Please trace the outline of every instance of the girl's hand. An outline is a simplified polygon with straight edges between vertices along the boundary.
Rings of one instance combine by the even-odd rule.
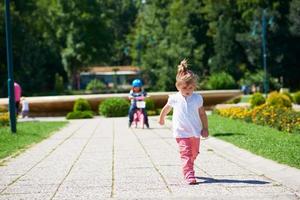
[[[201,134],[202,137],[207,138],[209,135],[208,129],[202,129]]]
[[[164,125],[165,124],[165,120],[163,119],[159,119],[159,123],[160,125]]]

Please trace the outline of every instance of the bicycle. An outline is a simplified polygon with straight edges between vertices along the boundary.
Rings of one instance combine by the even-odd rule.
[[[134,124],[135,122],[135,126],[137,129],[138,124],[141,123],[142,130],[143,128],[144,130],[145,121],[145,117],[143,112],[143,109],[147,108],[146,107],[146,102],[144,101],[145,97],[143,96],[139,97],[134,98],[136,99],[136,105],[137,109],[134,111],[133,120]]]

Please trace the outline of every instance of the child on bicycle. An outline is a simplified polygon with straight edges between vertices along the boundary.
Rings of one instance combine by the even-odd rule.
[[[146,97],[147,95],[147,94],[142,88],[142,81],[139,79],[134,79],[132,83],[132,89],[130,90],[129,97],[130,101],[131,99],[131,104],[129,110],[129,126],[130,128],[133,121],[134,114],[137,108],[136,102],[138,97]],[[147,128],[149,128],[149,125],[147,113],[145,109],[142,109],[142,110],[144,117],[144,122]]]
[[[188,184],[195,184],[196,182],[195,174],[194,169],[194,162],[199,152],[200,140],[200,134],[203,137],[208,137],[208,122],[206,114],[203,105],[203,100],[202,96],[193,92],[196,88],[197,76],[191,71],[187,69],[187,61],[183,60],[178,67],[178,70],[176,78],[176,87],[179,92],[175,94],[169,96],[168,101],[161,111],[159,119],[159,124],[162,125],[165,123],[165,117],[171,110],[173,107],[173,116],[172,120],[173,124],[173,135],[176,139],[179,146],[180,154],[182,160],[183,170],[182,168],[184,177]]]

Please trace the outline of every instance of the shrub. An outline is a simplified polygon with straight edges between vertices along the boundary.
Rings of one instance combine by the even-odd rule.
[[[91,111],[91,107],[88,101],[85,99],[79,98],[81,99],[77,99],[75,102],[73,109],[74,112],[79,111]]]
[[[268,96],[267,101],[266,99],[266,104],[271,106],[282,107],[288,107],[288,108],[292,106],[292,104],[290,100],[286,95],[279,93],[275,91],[276,92],[271,92]]]
[[[291,102],[294,102],[294,100],[292,96],[289,92],[283,91],[285,92],[281,92],[281,94],[285,95],[289,98]]]
[[[145,99],[146,105],[146,109],[149,110],[153,110],[151,111],[155,110],[155,104],[153,100],[151,99],[147,98]]]
[[[148,116],[152,116],[156,115],[156,111],[154,110],[147,110],[147,114]]]
[[[0,106],[0,113],[7,112],[7,108]]]
[[[158,108],[157,110],[156,108],[156,115],[160,115],[162,108]],[[173,115],[173,109],[167,114],[169,115]]]
[[[252,95],[249,101],[250,101],[251,108],[253,108],[257,106],[261,105],[265,103],[265,99],[263,95],[260,93],[256,93]]]
[[[129,107],[130,105],[128,101],[122,98],[111,98],[104,100],[99,106],[99,111],[100,115],[103,115],[107,117],[117,117],[126,116],[128,113]]]
[[[261,125],[266,125],[275,128],[282,131],[300,133],[300,113],[294,111],[290,108],[284,107],[272,106],[265,104],[262,105],[257,107],[253,109],[252,114],[252,119],[253,123]]]
[[[235,98],[226,102],[228,104],[236,104],[240,102],[241,101],[241,97],[237,97],[239,98]]]
[[[73,112],[69,112],[66,117],[68,119],[78,119],[89,118],[93,118],[93,112],[91,111],[75,111]]]
[[[8,126],[9,124],[9,113],[7,112],[5,113],[0,113],[0,127],[3,126]]]
[[[95,80],[91,80],[86,87],[86,90],[93,90],[91,91],[103,90],[107,87],[106,86],[104,83],[97,79],[93,79]]]
[[[222,72],[220,73],[215,73],[210,76],[207,82],[205,87],[208,89],[232,89],[236,87],[236,83],[234,79],[231,75],[226,73],[227,72]]]
[[[300,134],[300,113],[298,112],[293,111],[292,109],[287,109],[289,110],[285,110],[278,115],[279,117],[277,120],[278,125],[278,129],[281,130],[288,132],[296,133]]]
[[[300,134],[300,113],[294,111],[290,108],[284,107],[272,106],[265,104],[261,104],[263,105],[256,106],[254,109],[250,110],[246,108],[237,107],[223,108],[215,109],[213,113],[216,114],[234,119],[240,119],[260,125],[269,126],[285,132],[298,133]]]
[[[253,109],[252,114],[252,122],[259,125],[267,125],[273,127],[276,120],[277,114],[276,114],[273,106],[268,106],[267,104],[263,104],[263,105],[258,106]]]
[[[293,96],[294,96],[294,101],[296,104],[300,104],[300,91],[296,92]]]

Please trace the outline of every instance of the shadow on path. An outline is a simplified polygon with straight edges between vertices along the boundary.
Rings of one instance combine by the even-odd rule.
[[[222,183],[238,183],[236,184],[240,183],[251,184],[256,185],[269,184],[270,182],[255,180],[244,180],[228,179],[217,179],[206,177],[197,177],[195,178],[203,180],[202,182],[198,182],[198,184],[205,184]]]
[[[246,134],[242,133],[214,133],[213,136],[215,137],[230,136],[243,136]]]

